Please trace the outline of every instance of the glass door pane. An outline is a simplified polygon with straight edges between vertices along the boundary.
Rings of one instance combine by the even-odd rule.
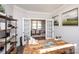
[[[46,21],[46,39],[50,39],[54,38],[54,23],[52,19],[50,21],[50,19]]]
[[[37,26],[40,31],[42,27],[42,25],[41,20],[40,22],[39,20],[37,25],[39,26]]]
[[[36,21],[32,21],[32,29],[36,29],[37,23]]]

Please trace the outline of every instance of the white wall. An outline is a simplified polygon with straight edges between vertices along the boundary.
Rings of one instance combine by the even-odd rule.
[[[5,11],[5,12],[7,15],[11,15],[12,17],[13,13],[13,5],[11,4],[3,4],[2,6],[4,7]]]
[[[79,53],[78,49],[79,50],[79,26],[62,26],[62,14],[63,12],[73,9],[73,8],[79,8],[79,5],[64,5],[60,8],[58,10],[56,10],[56,12],[53,15],[55,16],[55,15],[59,15],[60,18],[59,18],[60,25],[59,26],[55,26],[55,36],[62,36],[62,38],[60,38],[70,43],[76,43],[77,44],[76,53]],[[79,9],[78,10],[79,10]],[[79,13],[78,13],[79,14]],[[79,15],[78,16],[79,16]]]
[[[17,46],[21,45],[20,44],[20,39],[19,41],[20,37],[21,36],[23,35],[22,27],[23,23],[22,25],[22,19],[24,18],[37,19],[46,19],[51,18],[50,15],[51,14],[38,12],[28,11],[26,10],[16,6],[14,6],[13,11],[13,17],[17,19],[18,20],[17,23],[17,28],[18,26],[17,31],[18,36],[17,39],[18,43]]]
[[[17,19],[17,35],[18,33],[17,40],[17,46],[21,45],[20,44],[20,38],[22,35],[23,34],[22,27],[23,23],[22,25],[22,19],[24,18],[37,19],[46,19],[51,18],[49,13],[45,13],[41,12],[43,13],[39,12],[35,12],[26,10],[16,6],[17,5],[9,4],[3,4],[4,9],[5,7],[5,12],[8,16],[9,15],[13,16],[13,18]]]

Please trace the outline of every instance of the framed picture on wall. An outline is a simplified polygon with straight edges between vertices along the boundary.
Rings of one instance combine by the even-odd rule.
[[[65,26],[78,26],[78,8],[74,8],[76,9],[73,9],[63,13],[62,16],[62,25]]]
[[[54,26],[59,26],[58,15],[51,18],[55,19],[54,20]]]

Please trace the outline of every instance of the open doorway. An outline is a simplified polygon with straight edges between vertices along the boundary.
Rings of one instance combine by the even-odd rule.
[[[45,40],[45,32],[46,34],[45,30],[46,28],[45,27],[46,23],[45,25],[45,20],[38,20],[32,19],[31,22],[31,36],[37,40]]]

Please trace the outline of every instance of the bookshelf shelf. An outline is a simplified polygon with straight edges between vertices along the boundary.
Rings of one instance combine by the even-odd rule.
[[[16,33],[17,25],[16,27],[17,23],[17,20],[2,14],[0,14],[0,24],[1,22],[5,24],[3,25],[4,29],[0,29],[0,34],[1,32],[0,37],[0,54],[8,54],[12,52],[12,50],[16,49],[16,42],[17,44],[16,38],[17,34]],[[1,24],[1,26],[2,26],[2,25]],[[12,26],[9,26],[10,25]],[[0,28],[1,28],[1,27],[0,26]],[[2,35],[1,36],[1,34],[2,34]],[[15,52],[16,54],[16,51]]]

